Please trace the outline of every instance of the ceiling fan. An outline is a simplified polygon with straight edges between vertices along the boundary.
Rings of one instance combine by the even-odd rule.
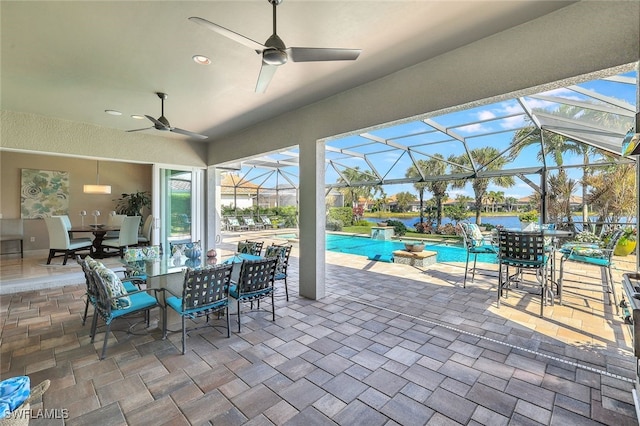
[[[293,62],[327,61],[348,60],[353,60],[357,59],[361,51],[360,49],[322,48],[294,47],[287,48],[276,32],[276,7],[284,0],[267,0],[273,7],[273,34],[262,44],[230,30],[199,17],[190,17],[189,20],[253,49],[257,53],[262,55],[262,64],[255,90],[258,93],[264,93],[278,66],[285,64],[289,59]]]
[[[207,136],[196,133],[186,130],[171,126],[169,122],[164,115],[164,102],[168,97],[167,93],[157,92],[157,96],[161,99],[162,106],[161,109],[161,116],[157,119],[148,115],[145,115],[146,118],[150,120],[153,124],[153,126],[139,129],[129,130],[126,132],[133,132],[145,130],[153,128],[157,130],[164,131],[168,131],[185,135],[201,139],[205,139],[209,137]]]

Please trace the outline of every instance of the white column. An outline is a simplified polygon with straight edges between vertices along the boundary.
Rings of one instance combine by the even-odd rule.
[[[207,183],[206,187],[207,195],[207,202],[205,218],[206,218],[206,244],[202,246],[205,251],[212,248],[216,248],[216,239],[221,231],[221,196],[220,192],[221,172],[214,167],[209,167],[207,170]]]
[[[299,179],[299,215],[300,219],[299,228],[299,292],[301,296],[315,300],[323,298],[325,294],[325,177],[324,162],[325,158],[324,143],[317,142],[315,143],[302,143],[298,146],[300,150]]]

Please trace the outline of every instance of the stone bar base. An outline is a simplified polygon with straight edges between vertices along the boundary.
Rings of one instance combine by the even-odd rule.
[[[419,267],[424,267],[435,264],[437,261],[437,253],[433,251],[411,252],[404,250],[397,250],[393,252],[394,263],[403,264]]]

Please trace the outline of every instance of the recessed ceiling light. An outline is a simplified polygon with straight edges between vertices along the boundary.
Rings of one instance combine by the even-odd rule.
[[[119,111],[113,110],[105,110],[106,113],[112,115],[116,116],[120,116],[123,114]]]
[[[135,114],[130,116],[135,119],[143,119],[146,117],[142,115],[137,115]]]
[[[211,60],[207,57],[202,55],[194,55],[193,58],[194,62],[201,65],[207,65],[211,64]]]

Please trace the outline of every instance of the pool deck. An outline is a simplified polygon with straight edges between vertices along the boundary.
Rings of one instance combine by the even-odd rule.
[[[81,327],[80,315],[84,308],[84,285],[72,285],[78,265],[43,267],[41,255],[29,252],[23,262],[11,255],[0,259],[2,283],[30,274],[69,279],[66,286],[0,296],[1,343],[0,374],[4,378],[28,373],[34,383],[50,378],[53,387],[32,408],[67,408],[70,419],[55,424],[96,425],[108,418],[111,424],[275,424],[466,425],[546,424],[551,425],[638,425],[631,393],[634,383],[634,364],[628,327],[603,298],[599,269],[568,264],[563,305],[546,306],[544,318],[539,318],[539,299],[524,287],[496,306],[497,265],[483,264],[487,271],[463,288],[464,262],[441,263],[425,268],[368,260],[362,256],[326,252],[326,297],[316,301],[298,297],[299,250],[294,243],[289,278],[289,303],[278,282],[275,324],[261,314],[243,314],[243,331],[224,338],[217,330],[193,332],[187,342],[187,355],[179,354],[179,332],[164,340],[154,328],[146,335],[126,335],[122,326],[114,331],[105,361],[97,360],[103,334],[99,333],[95,345],[89,343],[88,326]],[[240,238],[271,240],[265,235],[226,235],[221,246],[221,258],[231,253]],[[635,269],[635,257],[616,258],[615,281],[620,294],[620,273]],[[42,419],[31,419],[31,425],[53,424]]]

